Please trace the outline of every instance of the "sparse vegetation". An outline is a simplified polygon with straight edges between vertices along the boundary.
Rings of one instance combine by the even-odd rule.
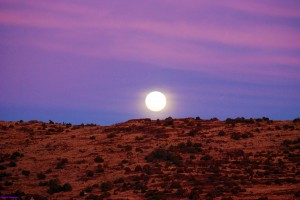
[[[15,189],[28,180],[28,184],[38,185],[42,193],[54,194],[51,198],[86,199],[103,199],[128,197],[146,199],[218,199],[227,200],[248,198],[250,193],[258,199],[267,199],[270,193],[255,194],[255,189],[264,185],[272,190],[280,186],[279,198],[283,199],[300,197],[300,191],[296,189],[299,182],[299,159],[300,141],[299,134],[300,126],[298,118],[292,121],[273,121],[265,117],[257,119],[249,119],[239,118],[222,121],[207,120],[198,118],[154,120],[136,120],[105,127],[96,127],[84,124],[78,126],[81,130],[72,129],[76,126],[56,123],[51,124],[35,121],[21,123],[17,122],[0,122],[0,130],[4,145],[0,154],[0,195],[9,190],[11,195],[18,194],[25,196],[23,191]],[[42,162],[40,155],[49,155],[58,157],[55,163],[51,160],[39,164],[40,168],[38,172],[33,162]],[[77,175],[70,184],[58,180],[66,180],[64,176],[69,173],[69,169]],[[65,132],[70,130],[70,135],[62,134],[55,134],[60,126]],[[14,144],[15,148],[6,148],[9,142]],[[115,139],[106,138],[110,134],[114,134]],[[22,150],[29,153],[24,156]],[[72,188],[71,184],[76,184],[76,188]],[[36,143],[38,148],[32,148]],[[7,138],[14,138],[7,142]],[[77,190],[72,193],[67,191]],[[71,140],[72,135],[76,136]],[[20,136],[21,140],[16,135]]]
[[[158,149],[156,149],[150,153],[150,154],[145,157],[145,160],[148,162],[152,162],[158,160],[170,161],[172,164],[177,165],[177,166],[182,165],[182,157],[178,154],[173,153],[167,150],[160,148]]]

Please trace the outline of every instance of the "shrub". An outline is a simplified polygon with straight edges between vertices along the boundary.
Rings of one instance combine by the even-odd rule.
[[[142,136],[136,136],[135,139],[136,141],[140,141],[144,139]]]
[[[10,167],[16,167],[16,163],[13,161],[12,161],[7,165]]]
[[[9,186],[13,185],[13,182],[9,181],[5,181],[4,184],[5,186]]]
[[[25,176],[29,176],[30,175],[30,171],[24,170],[22,170],[22,174]]]
[[[72,187],[70,183],[65,183],[62,187],[62,191],[67,192],[68,191],[72,191]]]
[[[68,159],[66,158],[62,159],[57,163],[57,164],[55,168],[56,169],[63,169],[65,164],[68,163]]]
[[[101,163],[105,161],[104,160],[102,157],[98,156],[93,160],[97,163]]]
[[[37,178],[41,180],[44,180],[46,177],[47,176],[43,173],[41,172],[37,174]]]
[[[164,193],[159,191],[156,189],[152,190],[148,190],[145,194],[146,199],[151,200],[162,200],[166,199],[166,198]]]
[[[209,155],[205,155],[201,157],[201,160],[207,160],[205,161],[210,160],[213,158],[213,157]]]
[[[132,146],[128,145],[126,146],[125,147],[125,151],[131,151],[132,150]]]
[[[21,157],[23,155],[17,151],[13,153],[10,157],[10,159],[14,159],[13,160],[17,158],[17,157]]]
[[[122,178],[118,178],[114,180],[114,184],[123,183],[124,183],[124,179]]]
[[[190,131],[188,135],[192,137],[194,137],[198,132],[198,130],[194,129]]]
[[[238,133],[235,132],[231,134],[231,138],[235,140],[239,140],[241,137],[242,136]]]
[[[100,173],[104,172],[104,169],[102,165],[98,165],[96,169],[97,174],[98,173]]]
[[[295,118],[293,121],[293,123],[299,123],[300,122],[300,118],[298,117],[299,118]]]
[[[49,188],[47,192],[50,194],[58,193],[59,192],[63,191],[63,187],[58,184],[58,180],[57,179],[53,179],[49,181],[48,184]]]
[[[259,200],[268,200],[268,197],[261,197],[259,198],[257,199]]]
[[[89,169],[86,173],[86,174],[88,177],[92,177],[94,174],[94,172],[90,170]]]
[[[8,129],[6,125],[2,125],[1,129],[2,127],[2,130],[6,131],[4,130],[8,130]]]
[[[142,167],[139,165],[138,164],[135,168],[135,172],[137,172],[142,171]]]
[[[95,140],[97,138],[95,136],[91,136],[90,138],[91,140]]]
[[[220,136],[225,136],[225,132],[222,130],[217,134]]]
[[[174,121],[172,117],[168,117],[167,119],[166,117],[164,124],[165,126],[169,126],[173,125]]]
[[[107,138],[112,138],[116,137],[116,134],[115,133],[111,133],[107,135]]]
[[[111,191],[109,190],[113,189],[113,183],[109,181],[105,182],[104,181],[101,185],[101,190],[102,192]]]
[[[156,160],[160,160],[169,161],[173,163],[173,164],[178,166],[182,164],[182,157],[178,154],[173,153],[167,150],[161,148],[153,150],[150,154],[148,154],[145,158],[145,160],[148,162],[152,162]]]
[[[92,192],[93,188],[94,187],[88,186],[83,190],[88,193]]]
[[[200,192],[199,189],[193,188],[190,193],[188,198],[191,199],[199,199],[200,197],[201,190]]]

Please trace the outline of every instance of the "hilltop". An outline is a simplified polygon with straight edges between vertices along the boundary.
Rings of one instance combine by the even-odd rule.
[[[281,199],[296,199],[300,197],[300,153],[300,122],[299,118],[292,121],[274,121],[267,118],[255,119],[248,119],[240,118],[221,121],[217,119],[205,120],[198,118],[173,119],[170,117],[163,120],[137,119],[110,126],[98,126],[94,124],[79,125],[38,122],[38,121],[0,122],[0,196],[10,196],[28,197],[34,195],[34,199],[209,199]]]

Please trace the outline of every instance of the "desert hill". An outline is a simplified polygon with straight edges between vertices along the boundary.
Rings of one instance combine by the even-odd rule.
[[[205,120],[198,118],[173,119],[170,117],[164,120],[137,119],[110,126],[98,126],[94,124],[77,125],[39,122],[39,121],[0,122],[0,196],[20,197],[19,199],[82,199],[228,199],[279,199],[300,199],[300,122],[299,118],[292,121],[272,121],[267,118],[255,119],[248,119],[240,118],[221,121],[217,119]]]

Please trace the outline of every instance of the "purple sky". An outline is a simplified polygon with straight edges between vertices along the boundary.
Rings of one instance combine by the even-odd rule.
[[[231,0],[226,1],[172,0],[129,0],[115,1],[109,0],[95,1],[64,0],[60,1],[40,0],[0,0],[0,120],[28,120],[35,119],[45,121],[52,120],[57,122],[112,124],[133,118],[150,117],[154,118],[177,117],[225,118],[230,117],[269,117],[273,119],[293,119],[300,115],[300,0],[253,0],[249,1]],[[164,112],[154,114],[146,110],[144,103],[145,94],[153,90],[158,90],[166,94],[168,106]]]

